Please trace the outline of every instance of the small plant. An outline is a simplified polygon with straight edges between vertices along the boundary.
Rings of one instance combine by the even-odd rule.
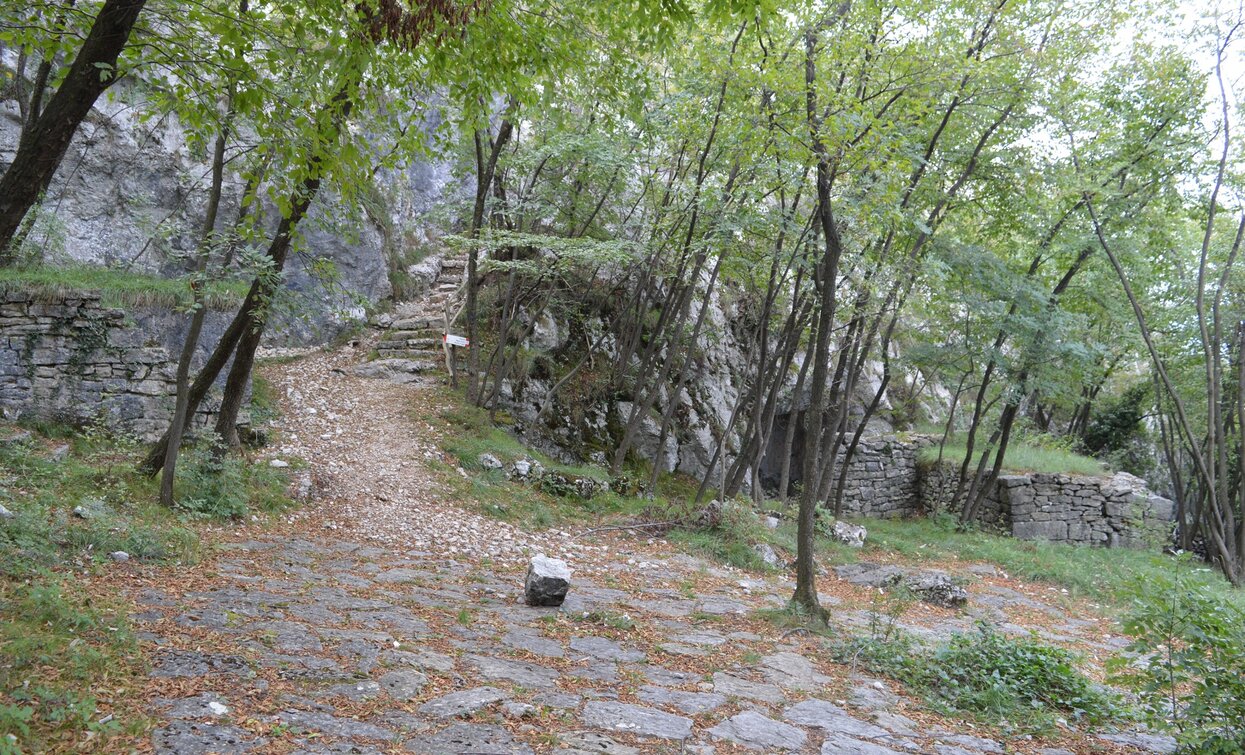
[[[179,476],[180,489],[177,506],[191,513],[216,518],[241,518],[249,512],[242,462],[235,457],[229,457],[217,444],[201,443],[187,449],[183,454],[182,465]]]
[[[465,627],[471,625],[474,621],[474,613],[465,607],[458,612],[456,619],[457,623]]]
[[[1132,610],[1123,623],[1125,631],[1132,639],[1127,656],[1113,659],[1108,666],[1113,673],[1113,681],[1127,685],[1140,695],[1145,715],[1153,725],[1174,730],[1185,751],[1201,753],[1238,753],[1245,750],[1245,611],[1202,587],[1191,585],[1178,576],[1158,583],[1150,581],[1139,591]]]
[[[839,643],[832,651],[839,662],[862,664],[871,671],[895,678],[926,697],[936,708],[949,713],[965,713],[1010,730],[1039,731],[1050,728],[1055,714],[1097,723],[1117,719],[1124,713],[1115,697],[1093,683],[1076,668],[1076,657],[1066,650],[1037,642],[1032,639],[1007,637],[983,622],[974,633],[955,634],[947,646],[934,652],[923,648],[905,632],[891,629]]]
[[[603,626],[622,631],[629,631],[635,628],[635,623],[628,614],[609,611],[592,611],[583,613],[579,622]]]

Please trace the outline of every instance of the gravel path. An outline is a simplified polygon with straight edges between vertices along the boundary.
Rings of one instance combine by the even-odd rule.
[[[443,458],[435,442],[447,430],[438,415],[434,392],[417,383],[404,384],[353,376],[348,369],[360,360],[364,346],[329,352],[316,352],[294,362],[267,367],[266,374],[279,395],[281,415],[277,428],[281,444],[272,450],[275,457],[305,460],[314,475],[319,500],[312,514],[323,519],[326,527],[342,531],[340,535],[452,557],[465,554],[516,565],[537,552],[575,562],[589,554],[605,554],[605,545],[579,545],[568,531],[529,532],[456,506],[427,464]]]

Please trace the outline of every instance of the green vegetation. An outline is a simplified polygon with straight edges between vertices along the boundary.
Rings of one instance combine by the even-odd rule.
[[[976,531],[959,531],[951,517],[943,516],[930,519],[895,520],[874,519],[863,522],[870,531],[863,555],[893,553],[915,560],[948,560],[981,561],[996,565],[1011,576],[1044,582],[1068,589],[1070,596],[1094,600],[1120,607],[1128,605],[1133,596],[1133,585],[1137,580],[1160,581],[1178,574],[1190,584],[1198,585],[1238,605],[1245,606],[1245,595],[1235,591],[1211,569],[1205,566],[1139,549],[1078,547],[1074,545],[1027,541]]]
[[[178,490],[181,510],[162,509],[156,502],[156,481],[134,471],[142,450],[134,440],[93,427],[80,431],[54,425],[31,425],[28,438],[17,428],[0,426],[0,504],[14,515],[0,522],[0,656],[0,752],[72,751],[83,747],[83,737],[92,737],[92,747],[141,731],[147,724],[140,710],[142,698],[126,694],[142,683],[142,660],[124,619],[124,607],[89,591],[89,575],[103,568],[114,551],[125,551],[130,560],[188,565],[199,560],[200,546],[191,519],[240,517],[253,511],[273,511],[289,505],[283,493],[286,482],[279,471],[231,456],[219,461],[202,446],[183,457],[186,469]]]
[[[75,293],[94,293],[100,295],[102,304],[115,307],[159,306],[177,309],[188,307],[193,299],[186,281],[92,265],[72,264],[68,265],[41,265],[21,267],[0,267],[0,292],[16,290],[33,292],[36,296],[53,300]],[[232,310],[240,304],[247,291],[247,283],[235,281],[213,281],[206,284],[203,301],[209,309]]]
[[[1093,476],[1099,476],[1109,472],[1102,462],[1058,445],[1013,440],[1009,445],[1005,460],[1005,469],[1012,472],[1060,473]],[[960,465],[966,453],[965,435],[953,433],[943,448],[941,457],[944,464]],[[927,465],[936,464],[939,458],[939,447],[935,445],[921,450],[918,457],[920,462]],[[980,455],[980,448],[974,452],[974,463]]]
[[[527,447],[515,437],[490,421],[487,412],[465,404],[457,393],[446,390],[443,403],[447,407],[440,415],[451,425],[442,445],[468,475],[447,474],[447,481],[458,493],[477,504],[484,514],[535,529],[545,529],[564,522],[583,521],[586,515],[602,518],[609,515],[636,514],[654,503],[618,494],[609,488],[610,478],[599,466],[561,464]],[[479,462],[482,454],[491,454],[506,466],[520,459],[533,459],[564,480],[587,479],[601,490],[585,500],[560,482],[556,484],[538,480],[532,485],[508,482],[505,469],[487,469]]]
[[[1134,655],[1115,658],[1109,667],[1115,672],[1112,681],[1132,687],[1141,697],[1145,713],[1152,724],[1175,731],[1185,751],[1212,755],[1245,752],[1245,608],[1239,600],[1230,603],[1223,595],[1203,585],[1192,583],[1185,575],[1139,581],[1132,609],[1124,621],[1125,632],[1133,638],[1127,650]]]
[[[5,662],[0,665],[0,753],[75,751],[89,743],[94,750],[109,750],[108,742],[141,732],[149,724],[140,709],[141,696],[127,694],[143,683],[143,663],[135,640],[126,628],[120,607],[107,604],[74,586],[72,578],[61,578],[49,572],[38,572],[25,581],[0,580],[0,645]]]
[[[946,713],[968,715],[1012,733],[1052,731],[1056,718],[1066,717],[1093,724],[1119,720],[1127,713],[1113,696],[1096,686],[1076,668],[1078,658],[1066,650],[1041,643],[1031,638],[1008,637],[981,623],[976,632],[953,635],[947,646],[934,650],[926,649],[901,632],[851,638],[837,643],[832,651],[840,662],[862,664],[872,672],[886,674],[923,696],[935,709]]]

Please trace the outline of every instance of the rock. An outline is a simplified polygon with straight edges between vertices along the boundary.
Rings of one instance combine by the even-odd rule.
[[[763,672],[770,681],[782,688],[811,692],[819,691],[834,680],[818,672],[811,662],[803,656],[790,652],[778,652],[762,658]]]
[[[765,517],[764,522],[767,528],[771,530],[775,530],[779,527],[781,522],[780,519],[772,515]]]
[[[0,505],[0,519],[4,519],[6,520],[15,518],[16,515],[1,504]]]
[[[81,503],[72,510],[73,516],[79,519],[88,520],[100,518],[106,516],[108,512],[106,505],[102,499],[92,498],[85,498]]]
[[[555,688],[559,675],[556,671],[536,664],[515,660],[477,655],[467,655],[462,658],[476,668],[482,677],[489,680],[505,680],[532,690],[547,690]]]
[[[617,643],[607,638],[591,636],[573,638],[570,643],[571,649],[598,659],[622,662],[642,662],[645,658],[645,653],[638,651],[625,649]]]
[[[507,702],[502,707],[503,714],[508,718],[517,719],[532,717],[538,714],[538,709],[534,706],[526,703],[516,702]]]
[[[969,596],[966,589],[953,581],[950,576],[939,572],[925,572],[905,578],[903,584],[923,601],[938,606],[948,608],[961,608],[967,605]]]
[[[570,749],[569,750],[557,749],[558,754],[575,755],[641,755],[641,751],[633,747],[624,745],[605,735],[597,732],[581,731],[557,734],[558,743]]]
[[[683,740],[690,736],[692,729],[692,721],[688,718],[641,706],[607,701],[590,701],[584,707],[581,718],[590,726],[663,739]]]
[[[781,689],[772,684],[755,682],[723,672],[716,672],[713,676],[713,691],[728,697],[742,698],[774,704],[780,704],[785,701],[785,696]]]
[[[404,749],[424,755],[461,755],[465,753],[505,753],[509,755],[529,755],[533,752],[530,748],[515,740],[510,733],[500,726],[468,723],[458,723],[434,734],[421,735],[407,742]]]
[[[862,561],[854,563],[837,566],[834,569],[838,577],[854,585],[869,587],[883,587],[888,586],[904,576],[904,570],[898,567]]]
[[[779,568],[783,563],[773,548],[767,543],[754,544],[753,549],[765,564],[773,568]]]
[[[515,461],[510,467],[508,474],[509,479],[517,481],[526,481],[538,479],[544,474],[545,468],[539,461],[531,458],[524,458]]]
[[[1164,755],[1176,752],[1177,748],[1177,741],[1170,736],[1146,733],[1127,733],[1100,734],[1096,736],[1104,741],[1133,748],[1139,751]]]
[[[482,468],[486,470],[494,470],[503,468],[503,463],[494,455],[490,453],[483,453],[478,456],[477,461]]]
[[[894,750],[874,743],[860,740],[845,736],[835,736],[827,738],[820,751],[821,755],[904,755],[901,751]]]
[[[21,445],[30,442],[34,435],[29,431],[20,431],[0,439],[0,447],[7,447]]]
[[[532,633],[516,630],[512,630],[500,639],[502,643],[514,648],[545,657],[556,658],[564,657],[564,650],[558,642]]]
[[[380,677],[380,685],[390,696],[396,700],[405,702],[412,699],[418,695],[427,682],[427,676],[417,671],[406,669],[401,669],[388,672]]]
[[[364,739],[393,740],[398,736],[392,731],[380,726],[348,718],[338,717],[325,712],[313,711],[288,710],[279,713],[277,717],[281,722],[299,730],[319,732],[330,736],[351,739],[360,738]]]
[[[130,554],[124,551],[119,550],[110,553],[109,558],[115,562],[122,563],[130,560]]]
[[[807,744],[807,735],[801,730],[793,726],[776,721],[753,711],[745,711],[724,721],[717,726],[709,729],[709,733],[715,737],[740,744],[750,749],[771,751],[778,750],[799,751]]]
[[[867,536],[867,532],[866,528],[860,525],[855,525],[841,521],[836,521],[832,526],[830,530],[830,534],[833,539],[850,547],[858,548],[863,547]]]
[[[182,720],[178,720],[152,732],[152,744],[156,753],[167,753],[171,755],[205,755],[209,753],[231,754],[248,752],[264,746],[268,740],[263,738],[256,738],[248,731],[235,727],[211,723],[201,723]]]
[[[60,462],[68,458],[70,451],[70,446],[67,444],[62,444],[55,447],[52,451],[49,457],[52,462]]]
[[[639,699],[650,704],[674,707],[684,713],[691,715],[697,715],[717,708],[727,703],[726,696],[717,693],[691,692],[670,689],[654,685],[644,685],[638,692]]]
[[[816,699],[807,699],[785,710],[785,719],[795,724],[819,728],[836,735],[843,735],[861,739],[875,739],[889,736],[889,732],[877,726],[852,717],[843,709],[828,702]]]
[[[287,468],[290,466],[289,462],[281,459],[274,459],[269,460],[269,466],[272,468],[282,469]]]
[[[468,715],[487,706],[505,699],[507,695],[500,689],[486,686],[452,693],[434,699],[422,705],[419,709],[421,713],[438,718],[447,718]]]
[[[571,572],[565,561],[549,558],[543,555],[534,556],[530,561],[525,580],[525,602],[531,606],[560,606],[564,601],[570,585]]]

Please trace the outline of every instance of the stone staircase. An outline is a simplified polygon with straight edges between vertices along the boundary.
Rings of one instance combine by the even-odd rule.
[[[422,374],[445,368],[445,355],[443,341],[447,313],[454,318],[461,306],[467,263],[465,254],[429,258],[412,270],[429,281],[426,294],[422,298],[398,304],[393,314],[381,318],[376,324],[383,330],[375,348],[380,358],[355,367],[354,373],[367,377],[387,378],[399,382],[414,382]]]

